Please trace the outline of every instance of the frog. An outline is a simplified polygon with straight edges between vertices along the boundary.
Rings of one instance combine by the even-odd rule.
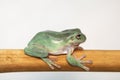
[[[89,67],[88,67],[83,64],[89,63],[87,64],[91,64],[93,62],[90,60],[81,60],[86,57],[86,55],[82,55],[80,58],[76,58],[76,57],[72,55],[75,49],[79,49],[80,48],[79,45],[84,42],[86,41],[86,37],[85,34],[83,34],[79,28],[74,28],[72,29],[67,29],[60,31],[47,30],[39,32],[32,38],[24,49],[25,54],[30,56],[39,58],[45,62],[47,65],[48,63],[49,69],[50,67],[53,71],[54,70],[56,66],[56,68],[61,68],[61,66],[57,64],[48,57],[50,54],[51,56],[51,54],[56,56],[65,54],[66,56],[66,61],[72,66],[78,67],[83,69],[84,70],[88,71],[90,70]]]

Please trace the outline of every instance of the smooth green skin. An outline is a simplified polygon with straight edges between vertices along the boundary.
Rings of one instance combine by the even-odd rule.
[[[59,68],[60,68],[60,66],[56,64],[51,60],[48,57],[49,54],[58,55],[63,54],[67,54],[67,58],[65,59],[69,62],[68,63],[74,66],[77,66],[82,68],[86,70],[88,70],[88,68],[82,64],[82,60],[79,60],[72,56],[72,54],[75,48],[78,48],[80,43],[84,42],[86,39],[85,35],[79,30],[81,29],[76,28],[74,29],[68,29],[60,32],[52,31],[43,31],[36,34],[33,38],[28,44],[26,48],[24,50],[26,54],[31,56],[38,57],[40,58],[48,64],[51,69],[54,69],[53,65]],[[64,52],[67,51],[66,53]]]

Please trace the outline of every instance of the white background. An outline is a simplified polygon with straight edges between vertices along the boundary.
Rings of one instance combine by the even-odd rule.
[[[83,33],[87,35],[87,40],[84,44],[80,45],[85,49],[115,50],[120,50],[120,36],[119,38],[120,30],[120,0],[0,0],[0,49],[23,49],[27,44],[30,40],[37,32],[45,30],[51,30],[60,31],[65,29],[74,28],[80,28]],[[79,73],[75,72],[71,72],[53,73],[43,73],[38,72],[40,73],[14,73],[0,74],[0,80],[25,80],[30,79],[28,80],[41,79],[39,78],[46,80],[51,79],[51,80],[55,79],[60,80],[63,78],[65,79],[69,79],[73,80],[73,79],[77,80],[81,79],[88,80],[93,79],[102,80],[100,79],[107,80],[119,79],[120,77],[120,73],[83,73],[79,72]]]

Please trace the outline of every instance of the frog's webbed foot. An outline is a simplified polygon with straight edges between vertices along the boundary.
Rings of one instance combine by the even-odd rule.
[[[54,66],[58,68],[62,68],[60,66],[56,64],[51,60],[47,58],[42,58],[42,60],[44,60],[49,66],[52,70],[55,69]]]
[[[84,64],[88,63],[86,64],[92,64],[92,61],[90,60],[83,61],[83,60],[86,56],[84,53],[80,58],[76,58],[76,55],[75,58],[80,61],[80,63]]]
[[[77,65],[80,67],[86,70],[87,71],[89,71],[89,68],[83,65],[86,64],[92,64],[92,61],[90,60],[84,60],[86,61],[82,60],[87,56],[84,54],[79,58],[78,59],[75,55],[76,62],[77,60],[79,64]]]
[[[88,63],[86,64],[91,64],[93,62],[91,60],[83,61],[82,58],[83,60],[86,56],[87,55],[83,55],[79,58],[78,59],[75,55],[74,58],[72,55],[68,55],[70,56],[67,56],[67,60],[70,65],[71,63],[71,65],[79,67],[87,71],[89,71],[89,68],[83,65],[85,64]]]

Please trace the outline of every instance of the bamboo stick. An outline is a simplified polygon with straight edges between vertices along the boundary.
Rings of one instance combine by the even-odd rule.
[[[55,63],[61,66],[61,68],[60,69],[56,68],[55,70],[51,70],[47,64],[41,60],[41,59],[29,56],[24,54],[24,53],[23,49],[1,49],[0,52],[0,72],[15,72],[32,71],[85,71],[80,68],[69,65],[66,60],[66,55],[62,55],[56,56],[57,61]],[[88,67],[90,67],[90,71],[115,71],[119,72],[120,70],[120,50],[82,50],[84,51],[79,50],[75,50],[73,54],[73,55],[77,55],[75,56],[79,57],[83,54],[85,54],[88,56],[83,60],[92,60],[93,62],[93,64],[84,64]]]

